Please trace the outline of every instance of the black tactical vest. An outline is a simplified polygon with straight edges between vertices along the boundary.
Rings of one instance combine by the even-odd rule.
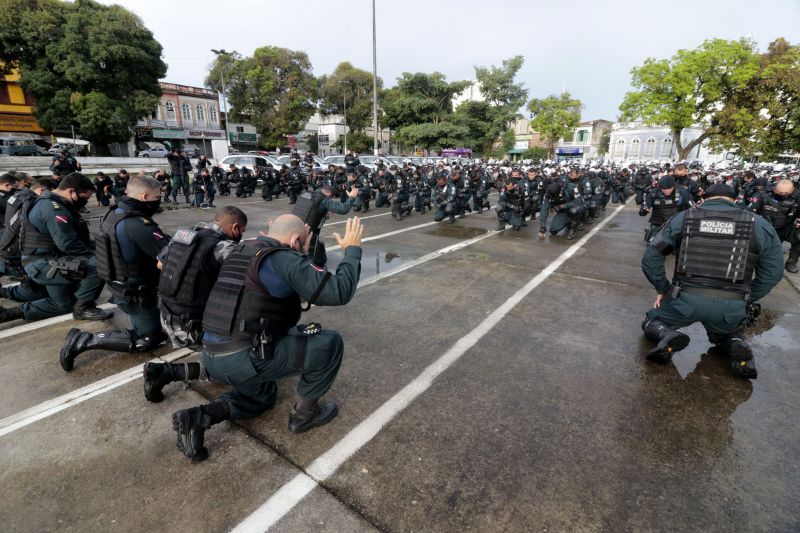
[[[791,214],[792,209],[795,205],[796,201],[793,197],[789,197],[779,202],[770,195],[765,194],[764,202],[760,214],[772,224],[774,228],[781,229],[791,222]]]
[[[41,233],[29,220],[30,213],[38,201],[52,201],[64,205],[52,196],[47,198],[36,197],[32,198],[30,202],[24,203],[20,211],[21,219],[19,234],[19,242],[21,254],[27,256],[33,255],[36,250],[46,250],[45,254],[54,255],[58,255],[59,251],[54,241],[49,233]]]
[[[5,229],[0,237],[0,257],[9,258],[18,258],[20,254],[19,241],[19,234],[22,223],[22,210],[29,211],[34,200],[39,197],[29,188],[25,188],[14,193],[8,201],[5,216]]]
[[[259,267],[272,253],[290,248],[263,241],[238,244],[222,264],[217,280],[212,289],[203,316],[203,330],[216,335],[243,341],[243,347],[253,340],[255,335],[264,332],[274,336],[285,336],[290,328],[297,324],[301,315],[301,300],[299,295],[293,292],[290,296],[283,298],[275,298],[264,288],[259,279]]]
[[[681,242],[677,257],[673,281],[681,282],[688,281],[692,285],[745,293],[749,291],[759,253],[759,249],[755,235],[755,214],[745,210],[720,211],[698,208],[690,208],[686,213],[683,225]]]
[[[658,197],[659,196],[654,197],[650,222],[651,224],[660,226],[667,220],[678,212],[678,207],[677,202],[680,197],[679,189],[678,191],[677,187],[669,197],[664,196]]]
[[[176,316],[185,315],[194,320],[201,320],[206,303],[219,273],[221,265],[214,256],[215,247],[219,242],[229,239],[226,235],[208,228],[195,230],[182,229],[177,231],[171,240],[166,255],[163,259],[163,267],[159,281],[158,291],[162,303],[170,313]]]
[[[143,275],[135,270],[137,265],[128,265],[124,259],[117,240],[116,229],[117,224],[127,218],[142,217],[141,213],[122,210],[122,213],[116,213],[117,207],[112,207],[102,219],[98,231],[94,236],[96,247],[97,272],[101,279],[108,283],[115,282],[127,282],[129,277]],[[154,223],[154,229],[159,228]]]
[[[313,231],[317,232],[320,230],[326,214],[326,209],[321,205],[325,197],[323,193],[319,191],[312,192],[305,192],[299,195],[292,211],[292,214],[296,215],[307,224]]]

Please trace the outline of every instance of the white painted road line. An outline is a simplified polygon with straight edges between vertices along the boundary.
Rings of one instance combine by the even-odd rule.
[[[33,407],[0,420],[0,437],[89,399],[114,389],[137,379],[142,376],[142,364],[131,368],[54,399],[43,402]],[[358,286],[359,288],[389,277],[441,256],[463,248],[500,232],[490,231],[484,234],[441,249],[404,264],[397,268],[364,280]],[[175,361],[193,352],[187,349],[180,349],[165,355],[160,360],[167,361]]]
[[[388,212],[364,217],[360,217],[360,220],[365,220],[373,218],[391,215],[391,211]],[[334,225],[343,224],[347,222],[347,220],[342,220],[340,221],[327,223],[324,227],[328,227]],[[354,216],[358,216],[357,212]],[[342,216],[348,216],[346,215],[339,215]]]
[[[0,420],[0,437],[4,436],[17,430],[99,395],[119,387],[137,379],[142,376],[143,364],[137,366],[111,376],[61,396],[45,402]],[[151,361],[156,362],[171,362],[193,353],[191,349],[181,349]]]
[[[309,465],[306,471],[298,474],[234,529],[233,533],[249,533],[266,531],[284,516],[319,484],[323,482],[357,451],[371,440],[378,432],[431,386],[435,379],[457,361],[483,337],[491,331],[509,312],[571,257],[625,207],[621,205],[583,237],[569,248],[491,313],[474,329],[461,338],[444,354],[430,365],[416,378],[361,422],[331,448]]]
[[[52,325],[62,323],[72,319],[72,313],[58,316],[18,326],[1,331],[0,332],[0,339],[6,338],[42,328]],[[99,308],[107,310],[116,308],[116,304],[106,303],[98,306]]]

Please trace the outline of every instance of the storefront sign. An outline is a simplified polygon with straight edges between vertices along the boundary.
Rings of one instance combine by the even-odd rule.
[[[187,139],[188,137],[187,132],[183,130],[174,130],[156,129],[152,129],[152,138],[169,139]]]
[[[225,135],[225,132],[221,130],[190,130],[187,132],[189,138],[202,139],[224,139]]]
[[[558,148],[556,149],[556,153],[560,155],[579,154],[583,154],[583,148],[581,147],[575,147],[573,148]]]
[[[29,115],[0,114],[0,131],[17,132],[25,132],[42,133],[43,130],[34,117]]]

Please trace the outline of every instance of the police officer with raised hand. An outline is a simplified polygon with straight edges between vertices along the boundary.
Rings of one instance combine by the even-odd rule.
[[[202,336],[202,317],[211,290],[217,279],[222,264],[245,233],[248,220],[246,215],[239,207],[227,206],[220,209],[211,223],[202,222],[190,229],[179,229],[158,257],[161,272],[158,289],[161,325],[176,348],[191,346],[199,347]],[[145,380],[160,373],[163,365],[149,363],[145,365]],[[147,392],[147,382],[145,386],[146,396],[152,401]]]
[[[307,224],[310,229],[309,256],[316,265],[325,266],[327,262],[327,256],[325,246],[319,239],[322,228],[329,212],[343,215],[349,212],[359,192],[354,188],[347,192],[348,199],[343,202],[335,200],[335,189],[330,186],[324,186],[313,192],[305,192],[300,195],[292,212]]]
[[[93,334],[74,328],[69,331],[60,353],[60,364],[65,371],[72,371],[76,356],[87,350],[100,349],[125,352],[142,352],[151,350],[167,339],[161,328],[157,298],[157,290],[160,272],[157,266],[157,257],[169,240],[152,218],[159,209],[161,202],[161,185],[155,178],[134,176],[128,182],[125,194],[118,205],[105,215],[95,236],[98,275],[107,282],[115,304],[130,317],[132,330],[116,330]]]
[[[735,206],[735,190],[724,184],[716,184],[707,189],[704,204],[678,213],[666,222],[649,243],[642,260],[644,274],[658,293],[652,309],[648,311],[642,326],[645,337],[656,344],[646,355],[649,360],[665,364],[669,362],[674,352],[684,349],[690,342],[688,335],[676,330],[700,321],[707,331],[709,340],[730,356],[734,376],[750,379],[757,377],[752,350],[744,339],[743,330],[747,321],[756,318],[758,306],[755,302],[766,296],[782,277],[783,257],[779,238],[770,224],[760,216]],[[673,252],[677,254],[672,282],[667,281],[665,271],[665,258]]]
[[[333,275],[312,263],[305,255],[310,242],[309,228],[294,214],[280,216],[271,222],[268,234],[262,234],[257,240],[238,244],[224,263],[209,299],[203,321],[204,333],[203,370],[212,380],[232,385],[232,390],[211,403],[175,412],[172,419],[179,449],[191,460],[203,460],[209,455],[203,444],[205,430],[226,419],[240,419],[259,415],[273,406],[276,400],[276,380],[299,374],[298,397],[290,413],[288,426],[291,432],[300,433],[329,422],[339,413],[335,401],[320,399],[330,388],[339,370],[343,353],[343,342],[339,333],[322,329],[319,324],[298,325],[303,308],[301,301],[322,306],[346,305],[355,294],[360,274],[362,226],[358,218],[348,219],[344,236],[334,234],[345,255]],[[195,367],[190,373],[197,376],[200,367]]]
[[[80,211],[94,194],[95,189],[90,179],[81,173],[72,173],[62,179],[56,190],[44,192],[20,211],[19,242],[22,262],[27,277],[46,290],[47,296],[8,309],[0,308],[0,323],[20,318],[31,320],[53,317],[67,313],[71,310],[75,320],[101,320],[111,317],[113,313],[97,308],[95,303],[103,288],[103,281],[97,274],[93,247],[87,226],[80,216]]]

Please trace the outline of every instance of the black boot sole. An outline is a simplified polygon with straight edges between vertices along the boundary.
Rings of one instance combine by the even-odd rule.
[[[69,372],[73,370],[74,366],[74,360],[78,354],[72,354],[72,346],[77,337],[82,333],[80,329],[76,328],[71,328],[67,334],[64,345],[61,349],[59,355],[60,363],[64,371]]]
[[[151,376],[149,370],[155,368],[155,365],[151,363],[145,363],[143,371],[143,377],[144,381],[143,388],[145,398],[152,403],[158,403],[164,400],[162,389],[168,382],[161,379],[164,373],[164,370],[157,378]]]
[[[199,449],[195,449],[191,442],[192,438],[191,434],[193,423],[187,411],[179,411],[172,414],[172,420],[173,429],[177,435],[176,446],[185,456],[194,462],[202,461],[208,458],[208,449],[200,445]]]
[[[684,349],[689,345],[690,337],[682,332],[676,331],[674,334],[666,336],[652,349],[648,353],[646,357],[650,361],[662,364],[670,363],[673,353]]]
[[[734,343],[730,348],[731,366],[734,376],[744,379],[757,379],[757,370],[753,363],[753,357],[752,350],[744,344]]]

